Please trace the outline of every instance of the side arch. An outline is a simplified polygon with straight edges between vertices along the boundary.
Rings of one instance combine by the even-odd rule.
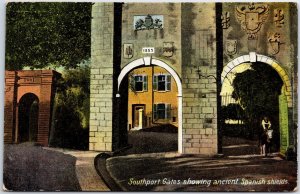
[[[17,103],[19,103],[25,95],[26,98],[26,96],[30,94],[30,95],[34,95],[35,96],[40,100],[40,91],[37,91],[35,87],[34,90],[31,90],[25,89],[22,91],[18,91]]]
[[[230,72],[236,67],[244,63],[255,62],[261,62],[270,65],[280,76],[284,84],[284,93],[287,99],[288,107],[292,107],[292,88],[290,80],[288,75],[285,70],[281,67],[277,61],[269,57],[263,55],[257,54],[254,52],[250,52],[249,55],[244,55],[237,58],[229,62],[223,69],[221,76],[221,81],[223,85],[224,80],[227,76],[229,72]]]
[[[33,93],[28,93],[24,94],[20,99],[18,105],[17,110],[16,132],[15,130],[16,138],[17,142],[21,143],[22,142],[37,142],[39,123],[39,100],[38,96]]]
[[[169,72],[171,74],[175,81],[177,86],[178,94],[177,96],[178,100],[178,151],[179,153],[183,153],[183,147],[182,142],[183,138],[182,121],[182,83],[180,78],[176,71],[167,64],[159,59],[155,59],[151,57],[145,57],[133,61],[128,64],[124,67],[122,69],[118,77],[118,92],[116,97],[121,97],[119,93],[120,86],[123,79],[129,72],[138,67],[141,67],[155,65],[163,68]]]

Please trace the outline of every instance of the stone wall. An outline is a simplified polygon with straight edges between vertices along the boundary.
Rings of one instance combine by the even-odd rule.
[[[122,45],[127,44],[133,44],[133,56],[129,58],[125,58],[123,55],[124,48],[122,48],[122,62],[121,67],[123,67],[133,61],[133,60],[145,57],[150,56],[157,58],[163,61],[170,66],[177,72],[180,77],[181,73],[181,7],[181,3],[127,3],[123,4],[122,23]],[[159,15],[163,16],[163,29],[136,30],[134,28],[134,16],[147,16],[148,14],[153,15]],[[163,51],[164,43],[172,43],[174,50],[172,56],[164,56]],[[155,47],[155,52],[150,54],[142,53],[142,47]]]
[[[211,3],[182,3],[182,10],[182,73],[183,95],[183,153],[188,154],[197,154],[212,155],[217,153],[217,94],[216,75],[215,38],[215,4]]]
[[[94,3],[92,11],[92,23],[91,56],[91,62],[92,60],[91,69],[90,94],[90,119],[89,150],[106,151],[112,151],[112,136],[113,96],[113,40],[114,8],[113,3]]]
[[[291,29],[295,28],[292,21],[290,19],[291,15],[290,14],[292,4],[276,2],[277,3],[266,3],[254,3],[253,6],[264,6],[268,8],[268,11],[259,15],[260,18],[264,18],[261,27],[257,28],[256,38],[249,38],[249,31],[243,29],[243,26],[239,20],[245,20],[244,15],[238,16],[237,8],[245,6],[248,10],[251,5],[248,3],[226,3],[222,4],[223,8],[222,15],[228,19],[227,26],[223,28],[223,37],[224,51],[223,55],[224,61],[224,66],[230,61],[240,56],[248,54],[251,52],[255,52],[262,55],[268,56],[278,61],[290,76],[292,72],[291,70],[295,63],[294,58],[296,45],[291,39],[296,37],[291,34]],[[236,52],[229,52],[226,43],[231,40],[236,40]],[[276,14],[277,14],[284,18],[276,22],[277,19]],[[280,36],[274,36],[276,32]],[[228,16],[225,16],[226,12]],[[279,48],[277,44],[277,43],[279,43]]]

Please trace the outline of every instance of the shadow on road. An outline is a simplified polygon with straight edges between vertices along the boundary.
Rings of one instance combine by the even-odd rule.
[[[296,186],[297,171],[295,162],[282,160],[278,157],[262,158],[264,157],[242,158],[224,158],[214,159],[210,158],[188,157],[179,157],[167,158],[159,157],[114,157],[107,160],[107,167],[111,174],[124,190],[129,191],[292,191]],[[237,184],[213,184],[219,180],[236,180]],[[138,182],[143,179],[153,181],[157,180],[159,183],[147,185]],[[265,180],[265,184],[251,185],[246,181],[261,180]],[[267,184],[273,181],[282,181],[283,184]],[[200,184],[193,184],[197,180],[204,181]]]
[[[223,147],[222,151],[225,156],[232,156],[251,155],[255,155],[259,154],[260,149],[259,151],[258,141],[250,140],[245,139],[236,137],[230,137],[224,136],[223,139]]]
[[[43,149],[41,146],[36,146],[32,143],[24,143],[20,144],[10,145],[6,144],[4,148],[4,161],[3,178],[5,187],[9,190],[16,191],[81,191],[80,186],[76,176],[75,167],[76,158],[72,156],[61,153]]]
[[[139,156],[125,155],[131,153],[145,153],[157,151],[166,151],[168,150],[177,151],[177,134],[168,134],[148,132],[135,132],[130,134],[130,140],[134,145],[132,149],[120,156],[109,158],[106,162],[106,166],[113,178],[120,186],[124,191],[265,191],[293,191],[297,184],[297,162],[283,160],[274,154],[269,157],[265,157],[258,155],[258,146],[256,141],[237,138],[224,137],[223,144],[223,152],[226,157],[220,158],[208,158],[196,156],[164,157],[157,155],[137,155]],[[225,180],[235,180],[235,184],[220,184]],[[250,184],[254,181],[264,181],[263,184]],[[146,180],[153,183],[146,185]],[[199,180],[201,184],[194,184]]]
[[[137,131],[130,131],[128,134],[128,143],[132,146],[130,149],[123,151],[125,152],[120,153],[121,155],[136,154],[150,153],[169,152],[177,152],[178,148],[178,135],[176,130],[176,133],[174,127],[172,128],[152,127],[154,128],[148,128]],[[159,129],[163,129],[160,132]]]

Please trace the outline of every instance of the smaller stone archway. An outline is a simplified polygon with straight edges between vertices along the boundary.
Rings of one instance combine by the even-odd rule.
[[[178,151],[179,153],[183,153],[183,146],[182,142],[183,142],[182,115],[182,83],[180,78],[176,71],[167,64],[159,59],[155,59],[151,57],[145,57],[133,61],[126,65],[121,71],[118,77],[118,92],[116,96],[117,98],[121,98],[120,93],[119,95],[120,87],[121,83],[125,76],[127,76],[129,72],[138,67],[141,67],[155,65],[163,68],[169,72],[171,74],[175,81],[177,86],[178,93],[177,97],[178,101]]]
[[[269,57],[263,55],[257,54],[254,52],[250,52],[249,55],[244,55],[237,58],[229,62],[223,69],[221,76],[221,83],[223,84],[225,79],[230,72],[236,67],[244,63],[251,63],[260,62],[271,66],[279,75],[283,82],[282,91],[279,97],[279,113],[280,147],[280,151],[283,155],[287,150],[287,149],[290,144],[289,136],[290,128],[292,121],[290,113],[288,110],[293,108],[292,93],[292,86],[288,75],[285,70],[281,67],[277,61]]]
[[[5,71],[5,113],[4,117],[5,121],[4,128],[4,143],[19,143],[28,139],[26,138],[20,139],[20,132],[24,129],[20,129],[20,127],[23,127],[21,122],[29,122],[28,120],[26,121],[21,113],[26,110],[29,111],[28,106],[30,106],[34,103],[38,102],[38,111],[36,116],[37,122],[37,131],[36,138],[35,142],[44,146],[48,146],[48,139],[50,130],[50,126],[53,100],[54,100],[56,85],[55,87],[56,80],[60,78],[60,74],[52,70],[22,70],[18,71]],[[26,118],[29,119],[35,119],[33,118]]]

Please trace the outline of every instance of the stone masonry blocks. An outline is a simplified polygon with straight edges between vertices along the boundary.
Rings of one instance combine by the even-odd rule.
[[[183,152],[186,154],[195,154],[212,155],[217,154],[217,128],[216,124],[217,114],[217,87],[216,80],[210,77],[200,76],[197,72],[195,67],[184,63],[182,67],[183,104],[185,105],[183,108]],[[205,19],[206,24],[198,24],[193,26],[195,32],[201,32],[202,29],[207,29],[207,26],[214,26],[215,21],[214,15],[204,15],[196,13],[195,21]],[[203,75],[216,75],[216,62],[214,57],[209,63],[209,66],[198,64],[196,60],[194,65],[197,65]],[[192,36],[191,39],[197,42],[201,41],[199,36],[189,33],[185,36]],[[206,10],[214,10],[215,8],[213,4],[206,4]],[[207,45],[207,49],[215,51],[216,44]],[[187,57],[196,58],[195,54],[187,53]],[[215,29],[211,29],[211,36],[215,38]],[[199,7],[195,6],[194,10],[188,10],[195,13]],[[185,58],[183,53],[183,58]]]
[[[89,149],[97,151],[112,151],[112,113],[113,75],[113,33],[114,7],[113,3],[95,3],[92,12],[92,29],[91,56],[92,61],[91,68],[91,80],[90,82],[91,86],[90,90],[91,94],[90,103],[91,103],[90,114],[90,134],[89,141],[90,139]]]

